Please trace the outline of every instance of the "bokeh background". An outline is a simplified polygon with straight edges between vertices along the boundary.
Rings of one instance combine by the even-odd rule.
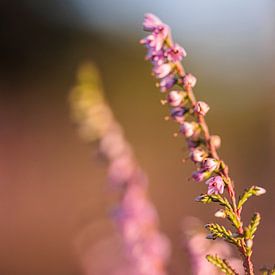
[[[210,0],[136,1],[117,0],[15,1],[1,0],[0,7],[0,198],[0,275],[73,275],[83,274],[80,254],[85,239],[92,246],[114,234],[109,222],[110,201],[105,179],[106,165],[96,159],[95,147],[82,143],[70,119],[67,95],[75,82],[76,69],[83,61],[92,60],[97,64],[102,76],[106,95],[116,116],[123,126],[127,136],[134,147],[140,163],[147,172],[150,179],[150,195],[159,212],[162,230],[171,238],[173,246],[172,258],[168,274],[189,274],[187,256],[181,241],[181,222],[185,216],[197,216],[205,222],[212,221],[214,206],[203,206],[194,202],[194,198],[206,188],[202,185],[188,181],[192,171],[192,163],[181,164],[181,159],[186,153],[183,141],[172,137],[176,125],[163,120],[167,110],[158,104],[161,97],[154,85],[154,80],[150,75],[150,65],[143,60],[145,50],[137,43],[144,35],[141,28],[144,13],[150,11],[155,13],[172,27],[175,39],[187,50],[188,56],[184,62],[185,67],[199,79],[195,92],[199,98],[208,102],[211,108],[208,118],[212,133],[222,135],[221,154],[229,165],[239,193],[249,185],[257,184],[267,189],[268,193],[263,197],[250,200],[243,215],[248,219],[256,210],[262,213],[263,220],[256,238],[254,257],[257,269],[264,264],[272,265],[274,261],[275,233],[274,207],[275,185],[275,103],[274,99],[275,81],[275,3],[271,0]],[[100,253],[95,253],[95,258],[100,258]]]

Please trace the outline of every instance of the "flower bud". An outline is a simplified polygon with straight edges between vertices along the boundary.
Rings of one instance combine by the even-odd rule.
[[[172,68],[171,64],[167,63],[164,64],[158,65],[156,65],[153,69],[153,71],[158,79],[159,77],[160,79],[165,77],[171,72]]]
[[[226,218],[226,214],[224,210],[222,209],[218,210],[215,214],[214,213],[215,217],[220,218]]]
[[[172,108],[170,111],[170,113],[171,117],[177,121],[177,122],[181,124],[184,120],[184,116],[185,114],[188,110],[182,107],[175,107],[177,108]]]
[[[206,103],[202,101],[198,101],[197,103],[196,101],[196,104],[194,108],[194,111],[198,114],[203,115],[201,116],[205,116],[207,112],[208,112],[210,108],[207,103]]]
[[[183,122],[180,127],[180,132],[187,138],[191,137],[194,133],[194,125],[192,123],[188,122]]]
[[[206,153],[202,148],[193,148],[195,149],[191,149],[190,156],[191,160],[194,162],[202,162],[205,158],[207,154]]]
[[[197,79],[196,81],[195,75],[194,77],[193,75],[189,73],[187,74],[183,77],[183,85],[186,90],[187,90],[194,87],[196,83]]]
[[[196,182],[200,182],[204,180],[208,177],[209,174],[204,171],[196,171],[192,173],[192,177]]]
[[[179,106],[181,104],[184,97],[183,93],[178,91],[173,91],[169,92],[169,93],[167,97],[167,100],[170,105],[174,107]]]
[[[146,13],[148,14],[145,14],[143,23],[143,27],[145,31],[151,31],[155,30],[156,27],[162,24],[161,20],[157,17],[154,15],[150,13]]]
[[[246,241],[246,245],[248,249],[251,249],[253,245],[253,240],[251,239],[247,239]]]
[[[208,172],[212,172],[218,169],[219,165],[219,162],[216,160],[212,158],[208,158],[204,160],[202,165],[204,169],[208,171]]]
[[[160,88],[161,92],[165,92],[171,88],[173,87],[176,82],[176,78],[172,75],[169,75],[165,77],[166,78],[161,79],[160,83],[158,85]]]
[[[196,140],[192,140],[191,139],[187,140],[187,145],[190,151],[191,150],[196,148],[200,145],[200,141]]]
[[[261,187],[256,186],[254,190],[255,190],[255,195],[258,196],[259,196],[266,193],[266,189],[265,189]]]

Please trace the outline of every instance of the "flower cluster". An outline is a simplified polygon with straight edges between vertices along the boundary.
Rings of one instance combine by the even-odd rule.
[[[207,186],[207,192],[198,197],[197,201],[204,203],[208,203],[212,202],[220,204],[225,209],[221,209],[216,216],[226,218],[230,221],[234,228],[235,232],[232,232],[224,227],[214,223],[205,226],[210,231],[209,238],[213,239],[220,238],[236,246],[243,258],[243,264],[246,274],[250,275],[254,274],[254,267],[251,259],[253,242],[254,236],[260,221],[260,215],[255,212],[248,226],[244,226],[241,215],[243,206],[247,199],[254,195],[259,195],[265,193],[265,189],[255,186],[253,186],[245,191],[244,194],[237,199],[233,182],[229,175],[227,166],[220,158],[217,151],[222,141],[219,136],[210,134],[205,118],[210,108],[206,102],[196,100],[193,90],[197,81],[196,77],[190,73],[186,73],[181,63],[182,59],[186,57],[186,51],[173,41],[169,27],[153,14],[145,14],[145,18],[143,24],[144,30],[151,33],[140,41],[147,49],[146,59],[152,63],[153,67],[152,71],[157,79],[157,85],[162,93],[167,93],[166,98],[160,102],[170,105],[170,117],[179,124],[179,128],[178,132],[185,137],[187,144],[191,161],[195,164],[196,168],[191,177],[197,182],[204,182]],[[221,259],[216,256],[209,256],[207,259],[221,270],[231,270],[226,261]],[[235,274],[233,270],[227,274]]]
[[[166,237],[160,232],[158,222],[158,216],[155,207],[149,200],[147,190],[148,182],[145,174],[138,164],[130,145],[125,138],[122,128],[115,119],[111,110],[103,96],[102,90],[99,84],[99,77],[96,68],[90,64],[81,67],[78,77],[78,85],[72,90],[70,99],[71,103],[72,116],[77,125],[81,135],[85,140],[89,142],[97,140],[100,155],[106,159],[109,164],[108,175],[109,184],[112,190],[116,190],[119,194],[120,199],[117,205],[112,212],[112,216],[122,239],[128,264],[131,268],[131,274],[136,275],[166,275],[165,269],[170,255],[170,245]],[[114,270],[112,274],[117,274]]]
[[[157,79],[159,80],[157,86],[159,86],[162,92],[167,92],[166,98],[162,103],[167,103],[170,107],[170,115],[179,125],[179,131],[187,140],[190,153],[190,159],[196,164],[197,169],[192,176],[195,181],[201,182],[205,180],[208,187],[208,194],[223,194],[225,183],[219,172],[221,168],[221,163],[219,159],[214,156],[208,148],[209,142],[215,138],[210,136],[208,141],[204,138],[203,133],[202,119],[210,109],[207,103],[200,101],[195,101],[190,94],[191,89],[196,85],[197,80],[192,74],[184,72],[183,68],[180,62],[186,55],[186,51],[172,40],[171,34],[168,26],[161,22],[161,20],[152,14],[146,14],[143,25],[144,30],[152,32],[148,36],[141,40],[141,43],[145,45],[148,51],[146,59],[151,61],[153,65],[153,72]]]

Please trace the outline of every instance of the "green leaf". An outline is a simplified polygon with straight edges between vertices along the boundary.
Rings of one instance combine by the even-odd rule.
[[[266,190],[260,187],[256,186],[254,186],[250,187],[251,188],[245,190],[244,194],[241,196],[240,196],[237,208],[240,209],[241,209],[243,205],[250,197],[254,195],[257,196],[264,194],[266,191]]]
[[[217,194],[210,195],[206,194],[202,194],[202,195],[196,198],[196,201],[201,202],[206,204],[209,203],[213,202],[217,202],[222,206],[226,207],[229,210],[233,210],[232,206],[231,205],[227,199],[218,194],[216,195]]]
[[[254,240],[256,230],[257,230],[261,218],[259,213],[255,213],[252,218],[250,223],[248,226],[244,228],[244,234],[246,245],[246,255],[249,256],[252,254],[253,238]]]
[[[207,236],[208,239],[212,239],[221,238],[227,241],[228,242],[236,245],[239,246],[238,238],[236,238],[233,236],[231,231],[226,229],[225,227],[220,225],[216,223],[210,223],[212,224],[207,224],[206,223],[205,228],[209,230],[211,234]]]
[[[242,224],[241,224],[240,220],[239,220],[234,212],[230,210],[225,210],[225,213],[227,218],[237,229],[241,227]]]
[[[252,218],[250,223],[248,227],[249,232],[251,239],[253,239],[256,231],[260,223],[261,217],[259,213],[255,213]]]
[[[226,274],[231,275],[238,275],[238,274],[229,264],[225,259],[222,259],[216,255],[215,256],[211,255],[207,255],[206,258],[209,262],[216,266],[219,270]]]

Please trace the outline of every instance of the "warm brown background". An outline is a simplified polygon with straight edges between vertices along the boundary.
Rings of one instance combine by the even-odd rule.
[[[150,189],[151,196],[159,211],[162,228],[173,241],[173,259],[169,268],[171,274],[186,274],[187,260],[180,243],[180,228],[182,217],[196,215],[206,222],[213,220],[214,207],[196,204],[193,200],[205,187],[187,180],[192,170],[192,164],[181,164],[180,159],[186,154],[182,140],[172,138],[175,124],[162,121],[167,109],[159,105],[160,96],[150,75],[150,65],[143,61],[144,50],[136,43],[140,34],[138,23],[127,31],[134,36],[120,35],[118,39],[113,33],[101,35],[99,29],[85,30],[71,26],[52,23],[50,11],[69,8],[49,1],[52,7],[45,18],[36,13],[23,1],[1,1],[0,8],[1,36],[0,41],[0,126],[0,275],[58,275],[82,274],[81,267],[75,248],[81,234],[85,228],[90,227],[90,240],[105,238],[111,231],[107,225],[110,197],[105,185],[105,165],[96,160],[94,147],[82,143],[70,121],[67,95],[74,82],[74,72],[81,62],[91,58],[97,63],[102,74],[107,97],[117,117],[124,127],[128,138],[133,145],[140,162],[149,175],[151,184]],[[198,37],[187,41],[188,58],[185,64],[199,79],[196,94],[208,102],[212,108],[208,118],[212,131],[222,136],[221,154],[230,166],[238,191],[250,185],[257,184],[269,190],[266,196],[250,200],[244,213],[248,219],[254,210],[262,213],[263,221],[255,241],[255,260],[257,268],[264,263],[271,265],[275,260],[274,249],[275,245],[274,198],[275,137],[274,120],[275,111],[274,92],[275,57],[272,30],[263,38],[264,52],[254,55],[258,50],[250,32],[242,33],[243,41],[240,46],[237,42],[222,48],[222,41],[227,39],[227,33],[220,32],[218,37],[213,35],[198,42]],[[211,50],[205,39],[212,41],[213,45],[221,45],[219,51]],[[274,25],[267,20],[266,26],[274,31]]]

